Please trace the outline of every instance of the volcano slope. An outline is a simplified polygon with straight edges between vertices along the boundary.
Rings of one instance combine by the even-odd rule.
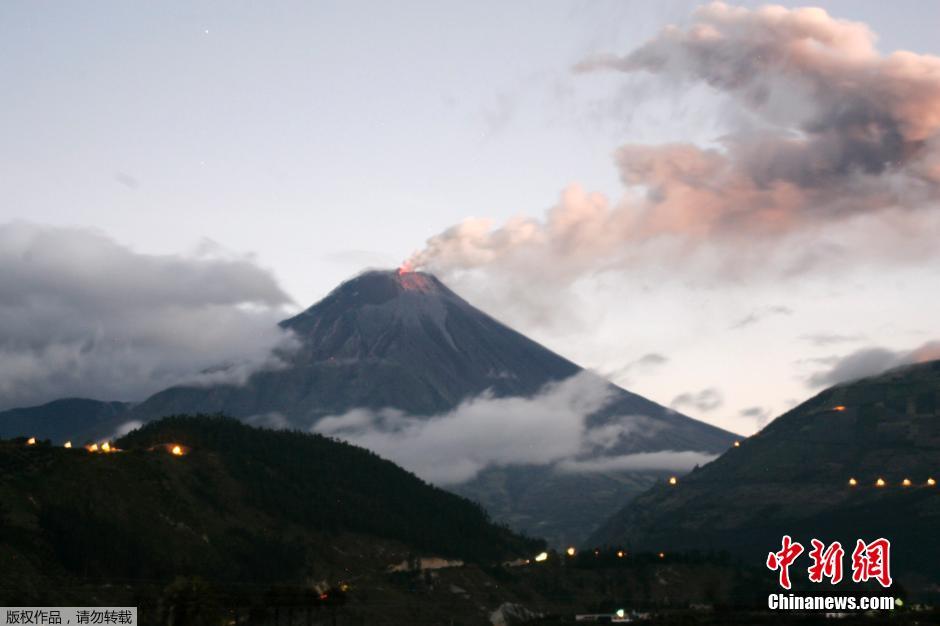
[[[376,412],[390,409],[409,419],[438,421],[476,398],[534,398],[552,385],[584,374],[583,369],[480,311],[428,273],[370,270],[344,283],[310,308],[280,325],[296,339],[296,348],[277,352],[278,365],[254,373],[246,379],[224,384],[177,386],[157,393],[128,411],[126,420],[145,421],[179,413],[223,413],[251,424],[308,431],[317,428],[324,418],[357,411]],[[504,459],[459,484],[449,483],[448,488],[479,501],[499,520],[518,530],[548,538],[556,545],[578,542],[629,499],[669,473],[660,458],[644,467],[642,454],[693,451],[706,459],[727,449],[735,435],[684,416],[609,383],[604,383],[605,404],[581,418],[587,446],[576,451],[575,463],[563,467],[554,462],[528,462],[525,457]],[[405,466],[407,459],[389,454]]]
[[[940,360],[901,368],[878,376],[832,387],[776,419],[758,434],[747,439],[711,463],[686,476],[674,488],[663,483],[642,494],[595,532],[588,542],[669,551],[684,549],[727,550],[753,563],[763,563],[769,551],[779,550],[782,536],[788,534],[808,547],[813,537],[828,543],[839,539],[849,555],[859,539],[870,541],[883,536],[892,542],[892,569],[909,588],[926,588],[940,577],[940,492],[935,482],[940,480]]]

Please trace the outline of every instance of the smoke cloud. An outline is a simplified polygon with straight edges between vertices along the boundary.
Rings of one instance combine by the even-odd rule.
[[[940,192],[940,57],[898,51],[885,55],[875,49],[875,35],[865,24],[836,19],[820,9],[790,9],[774,6],[751,10],[714,2],[696,11],[687,25],[666,27],[657,37],[622,56],[608,55],[585,60],[575,68],[579,72],[645,73],[675,85],[706,85],[737,109],[727,133],[710,147],[680,143],[664,145],[625,145],[616,150],[615,163],[627,192],[618,202],[571,184],[542,219],[519,217],[500,225],[486,219],[469,219],[430,238],[408,262],[455,279],[474,271],[526,280],[526,284],[566,285],[594,273],[639,266],[699,267],[711,276],[734,278],[752,274],[776,276],[837,267],[872,258],[909,260],[935,254]]]
[[[811,375],[807,381],[807,385],[812,388],[834,385],[880,374],[895,367],[940,359],[940,341],[932,341],[910,351],[898,351],[875,347],[861,349],[836,360],[829,368]]]
[[[15,223],[0,226],[0,392],[0,408],[38,404],[52,399],[73,396],[112,400],[139,400],[158,390],[182,382],[237,382],[259,367],[275,366],[271,348],[288,346],[291,340],[275,325],[289,300],[270,274],[247,259],[225,258],[213,249],[191,257],[146,255],[135,252],[94,231]]]
[[[635,456],[629,464],[623,457],[604,455],[629,437],[648,437],[664,425],[644,416],[621,416],[594,428],[587,427],[586,418],[604,407],[612,399],[613,387],[595,374],[583,372],[566,380],[548,385],[533,397],[497,397],[487,394],[465,401],[451,412],[429,418],[415,418],[393,409],[379,410],[355,409],[342,415],[326,417],[311,428],[314,432],[337,437],[370,450],[397,463],[428,481],[443,485],[460,483],[471,479],[486,467],[520,464],[554,465],[563,471],[606,471],[602,462],[593,470],[588,462],[599,457],[624,465],[622,469],[685,468],[690,453],[667,453]]]

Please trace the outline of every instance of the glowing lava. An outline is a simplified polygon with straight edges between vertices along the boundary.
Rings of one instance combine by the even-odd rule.
[[[175,456],[182,456],[183,454],[183,450],[181,446],[179,445],[173,445],[170,450],[170,453]]]

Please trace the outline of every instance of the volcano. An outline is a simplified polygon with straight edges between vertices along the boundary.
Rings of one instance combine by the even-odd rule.
[[[433,419],[474,398],[531,398],[547,386],[583,373],[583,369],[473,307],[432,275],[412,270],[367,271],[341,284],[318,303],[280,325],[296,338],[296,348],[278,352],[279,366],[255,372],[242,383],[173,387],[155,394],[129,411],[128,419],[147,421],[173,414],[220,413],[257,425],[308,431],[325,417],[340,415],[355,409],[378,410],[393,409],[412,418]],[[562,472],[553,466],[511,463],[485,469],[471,481],[448,488],[480,501],[498,521],[557,543],[578,541],[628,499],[664,477],[667,469],[625,471],[608,464],[582,465],[579,472]],[[628,416],[637,420],[628,437],[614,434],[595,449],[585,451],[579,461],[596,461],[629,454],[693,450],[704,456],[719,454],[731,445],[735,435],[694,420],[606,382],[610,401],[587,418],[589,428],[602,428]]]

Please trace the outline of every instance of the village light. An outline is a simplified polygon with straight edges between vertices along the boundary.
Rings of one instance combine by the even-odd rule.
[[[72,448],[72,444],[71,441],[66,441],[63,447],[67,449],[68,449]]]
[[[936,483],[935,479],[931,477],[932,478],[928,478],[926,482],[927,486],[934,486],[937,484]]]
[[[171,449],[170,451],[172,455],[177,456],[181,456],[183,455],[183,451],[180,445],[174,445]]]
[[[841,412],[846,410],[846,407],[842,405],[838,405],[833,408],[834,411]]]
[[[618,618],[624,618],[625,614],[625,610],[623,608],[619,608],[615,613]]]
[[[35,437],[31,437],[26,441],[27,445],[35,445],[36,443],[36,439]]]
[[[105,441],[101,446],[101,450],[106,453],[111,451],[111,448],[109,442]]]
[[[622,558],[625,556],[625,552],[622,550],[618,550],[617,552],[617,556],[618,558]]]
[[[903,487],[907,487],[911,486],[912,483],[910,479],[908,478],[904,478],[902,482]]]
[[[93,443],[85,447],[90,452],[97,452],[98,450],[98,445],[97,443]]]
[[[546,552],[542,552],[534,557],[535,562],[543,562],[547,560],[548,558],[548,553]]]
[[[886,484],[885,480],[884,479],[879,477],[876,481],[875,483],[876,487],[880,488],[885,486]]]
[[[853,477],[851,478],[850,478],[848,482],[849,486],[854,487],[857,485],[857,480]]]
[[[658,556],[660,559],[664,559],[665,557],[665,553],[663,552],[659,552]]]
[[[678,481],[677,477],[673,476],[671,476],[668,480],[668,484],[672,486],[673,486],[677,485]]]
[[[566,553],[569,557],[573,557],[576,553],[576,549],[572,546],[567,548]]]
[[[741,444],[740,441],[735,440],[733,443],[733,447],[740,447]]]

